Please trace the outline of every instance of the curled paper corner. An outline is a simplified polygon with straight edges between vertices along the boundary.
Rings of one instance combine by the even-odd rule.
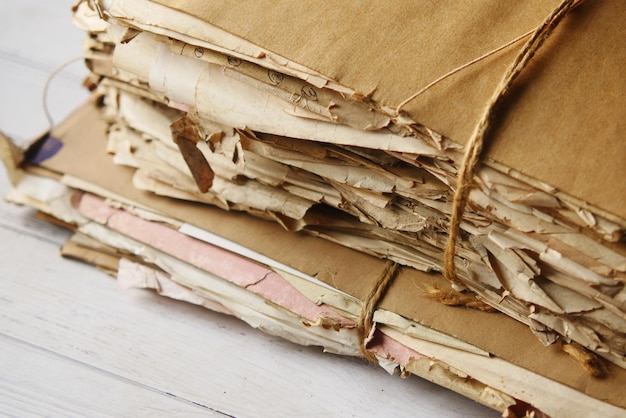
[[[16,186],[22,178],[23,172],[20,166],[24,158],[24,151],[14,143],[7,136],[0,132],[0,157],[5,167],[9,179],[12,185]]]
[[[19,145],[5,134],[0,131],[0,159],[4,165],[11,184],[15,187],[21,180],[24,173],[21,167],[24,161],[34,164],[40,164],[52,157],[63,147],[63,142],[48,133],[32,141]]]
[[[327,330],[331,329],[338,332],[343,328],[354,328],[356,325],[347,321],[337,320],[339,319],[331,317],[321,314],[315,321],[311,321],[303,320],[302,323],[305,327],[321,327]]]
[[[200,130],[189,117],[185,116],[175,121],[171,126],[172,136],[190,170],[199,189],[202,193],[206,193],[212,186],[215,175],[213,171],[200,150],[197,148],[197,144],[203,140]]]

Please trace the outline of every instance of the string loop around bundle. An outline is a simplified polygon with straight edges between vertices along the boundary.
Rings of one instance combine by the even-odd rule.
[[[405,105],[430,88],[457,72],[511,45],[527,36],[532,32],[531,36],[501,80],[492,96],[488,102],[465,148],[465,152],[457,178],[456,190],[454,196],[448,238],[444,253],[443,276],[453,283],[460,283],[456,276],[454,261],[456,244],[460,230],[460,226],[475,172],[496,110],[510,89],[513,83],[561,21],[566,14],[585,0],[564,0],[544,21],[537,29],[519,36],[511,41],[443,75],[401,103],[396,109],[397,115]],[[373,326],[373,315],[376,308],[393,279],[398,265],[388,260],[383,271],[370,290],[362,305],[357,326],[359,342],[359,346],[363,356],[374,364],[378,363],[375,355],[366,349],[366,339],[370,336]]]
[[[372,286],[368,294],[365,298],[362,304],[357,324],[358,340],[359,347],[363,357],[375,364],[379,364],[374,354],[367,350],[366,345],[366,341],[373,329],[373,315],[379,303],[382,299],[396,274],[399,265],[391,260],[387,260],[381,273]]]
[[[502,102],[514,82],[561,21],[570,11],[585,0],[564,0],[544,21],[533,33],[503,77],[485,108],[479,121],[465,147],[465,151],[461,166],[457,176],[456,190],[454,195],[447,243],[444,253],[443,276],[451,282],[459,284],[454,263],[456,243],[460,232],[460,226],[467,202],[474,175],[480,159],[486,141],[487,135],[492,124],[496,110]]]

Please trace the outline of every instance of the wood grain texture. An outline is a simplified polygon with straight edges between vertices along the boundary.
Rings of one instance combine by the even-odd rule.
[[[59,257],[59,247],[70,233],[36,218],[34,210],[0,203],[0,208],[0,415],[15,416],[363,416],[471,417],[498,416],[495,412],[419,378],[401,379],[359,360],[323,353],[319,348],[298,346],[255,330],[236,319],[158,296],[147,290],[119,290],[114,279],[88,265]],[[79,54],[83,35],[71,27],[69,11],[72,1],[22,0],[0,4],[0,11],[7,24],[0,28],[0,88],[4,95],[0,105],[0,129],[14,138],[29,139],[45,130],[47,123],[41,109],[41,90],[49,72],[62,62]],[[58,121],[87,96],[80,88],[83,69],[71,66],[54,80],[49,96],[53,117]],[[0,195],[6,195],[9,189],[7,177],[0,174]]]

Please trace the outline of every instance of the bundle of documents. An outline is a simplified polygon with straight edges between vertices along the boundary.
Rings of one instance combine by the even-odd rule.
[[[389,370],[422,376],[514,417],[532,413],[564,416],[625,415],[626,353],[626,199],[624,195],[626,132],[624,16],[617,1],[544,1],[502,5],[499,1],[383,2],[365,10],[361,3],[243,1],[226,3],[195,0],[106,0],[78,2],[73,22],[88,34],[84,47],[94,99],[24,153],[5,140],[2,153],[16,187],[8,200],[34,206],[77,232],[62,252],[90,262],[116,275],[121,285],[152,288],[164,295],[237,316],[253,326],[302,344],[316,344],[334,353],[363,356]],[[475,165],[468,156],[475,140],[485,149]],[[469,182],[461,175],[470,163]]]

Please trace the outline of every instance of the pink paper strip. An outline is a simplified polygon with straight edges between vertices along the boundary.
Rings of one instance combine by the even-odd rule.
[[[86,193],[75,198],[78,211],[87,218],[104,225],[131,238],[150,246],[199,268],[247,289],[313,322],[328,318],[336,321],[342,327],[353,328],[355,325],[353,321],[343,317],[331,308],[325,305],[318,306],[307,298],[281,276],[275,272],[238,255],[185,235],[166,225],[146,220],[120,209],[111,208],[103,199]]]

